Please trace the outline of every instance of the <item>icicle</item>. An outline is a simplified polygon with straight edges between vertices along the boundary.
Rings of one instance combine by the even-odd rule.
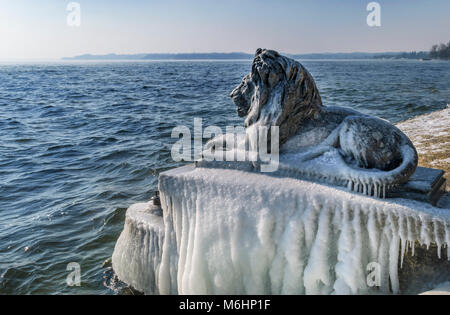
[[[385,231],[384,230],[380,237],[381,238],[380,243],[378,258],[378,262],[380,265],[380,273],[381,277],[380,282],[380,286],[381,292],[386,293],[390,292],[389,291],[389,271],[388,267],[389,263],[389,248],[388,248],[390,240],[388,239]]]
[[[399,229],[398,233],[400,237],[401,247],[401,259],[400,266],[402,269],[404,257],[406,250],[407,231],[406,230],[406,220],[403,215],[400,214],[398,218],[399,224]]]
[[[441,258],[441,248],[442,244],[441,237],[441,232],[439,231],[440,223],[438,220],[433,220],[434,230],[434,242],[437,246],[437,255],[440,260]]]
[[[430,225],[431,225],[428,218],[426,217],[424,217],[421,221],[420,237],[420,241],[421,243],[426,245],[428,250],[430,245],[432,241],[432,238],[430,229]]]
[[[449,262],[450,260],[450,228],[446,223],[445,225],[445,235],[447,247],[447,256]]]
[[[352,191],[353,189],[353,184],[352,180],[348,180],[347,187],[348,185],[348,190]]]
[[[386,197],[386,187],[384,183],[383,186],[383,197],[381,198],[385,199]]]
[[[333,278],[329,268],[330,246],[329,242],[330,242],[331,209],[327,207],[321,211],[320,217],[318,219],[318,227],[314,242],[311,247],[309,260],[304,272],[304,282],[307,295],[308,294],[321,294],[324,290],[331,292],[332,290]]]
[[[404,267],[403,266],[404,257],[406,253],[406,249],[407,247],[406,243],[407,241],[405,239],[401,238],[401,253],[400,268]]]
[[[378,254],[377,254],[379,246],[379,227],[377,223],[376,214],[376,210],[372,209],[369,210],[367,226],[370,246],[370,257],[371,261],[377,261],[377,258]]]
[[[391,281],[392,290],[394,294],[398,294],[399,292],[398,266],[399,243],[399,236],[394,234],[392,239],[390,243],[389,256],[389,273]]]

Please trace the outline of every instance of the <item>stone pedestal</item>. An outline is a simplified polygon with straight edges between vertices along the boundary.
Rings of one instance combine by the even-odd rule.
[[[146,293],[173,294],[332,294],[403,293],[405,280],[399,270],[404,254],[410,255],[412,246],[418,243],[437,247],[426,253],[444,259],[449,256],[450,232],[450,210],[433,207],[427,203],[397,198],[383,200],[348,192],[345,188],[333,187],[291,178],[274,177],[266,174],[239,170],[198,168],[187,166],[160,173],[159,186],[163,218],[147,204],[135,205],[128,210],[124,230],[116,246],[112,261],[114,269],[121,280]]]
[[[418,167],[407,183],[399,187],[395,190],[389,193],[387,197],[395,197],[399,198],[412,199],[429,203],[435,206],[446,191],[446,179],[442,176],[446,173],[442,170],[422,167]]]

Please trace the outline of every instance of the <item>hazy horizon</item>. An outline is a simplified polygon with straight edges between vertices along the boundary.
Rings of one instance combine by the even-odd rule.
[[[72,58],[87,55],[97,56],[116,55],[128,55],[132,56],[137,55],[151,55],[156,54],[160,55],[193,54],[232,54],[232,53],[253,55],[256,52],[234,51],[230,52],[214,51],[209,52],[181,52],[173,53],[163,52],[159,52],[145,53],[147,52],[129,54],[125,53],[114,53],[114,52],[102,54],[92,54],[88,52],[77,55],[71,56],[64,56],[57,58],[38,58],[16,59],[0,59],[0,62],[14,62],[21,61],[25,62],[42,61],[75,61],[77,60],[65,59],[66,58]],[[308,55],[343,54],[392,54],[408,52],[410,51],[402,50],[404,51],[386,51],[372,52],[368,51],[332,52],[327,51],[321,52],[299,53],[288,53],[291,55]],[[279,53],[284,54],[288,54],[282,51],[278,51]],[[145,59],[141,60],[133,60],[136,61],[145,61]],[[411,50],[415,51],[419,52],[419,50]]]
[[[80,1],[80,26],[69,26],[66,21],[70,12],[66,10],[70,1],[44,0],[38,2],[29,0],[6,1],[0,0],[0,61],[29,61],[46,60],[53,61],[85,54],[99,55],[112,54],[140,54],[207,53],[218,52],[222,53],[239,52],[252,54],[259,47],[273,49],[290,54],[365,52],[370,53],[416,51],[428,51],[432,45],[450,40],[450,21],[446,15],[450,10],[450,2],[443,0],[435,0],[431,6],[429,1],[422,0],[411,2],[407,0],[388,1],[384,0],[377,1],[381,7],[381,27],[369,27],[366,22],[368,0],[350,0],[337,2],[330,0],[306,0],[300,1],[284,0],[274,3],[267,0],[228,1],[222,2],[203,0],[184,1],[180,0],[151,1],[137,0],[124,1],[116,0]]]

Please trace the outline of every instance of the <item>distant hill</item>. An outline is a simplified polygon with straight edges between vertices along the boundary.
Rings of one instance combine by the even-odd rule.
[[[175,54],[163,53],[141,54],[118,54],[96,55],[86,54],[78,56],[72,57],[67,57],[61,59],[65,60],[207,60],[211,59],[216,60],[251,60],[254,55],[245,53],[238,52],[234,52],[232,53],[179,53]]]
[[[371,59],[380,54],[385,54],[383,53],[377,53],[357,52],[354,52],[350,53],[320,53],[298,54],[293,54],[287,55],[295,59]]]
[[[254,55],[241,52],[234,52],[230,53],[179,53],[175,54],[165,53],[139,54],[114,54],[98,55],[86,54],[73,57],[64,57],[63,60],[252,60]],[[377,53],[354,52],[350,53],[320,53],[298,54],[285,54],[285,55],[295,59],[414,59],[427,58],[429,54],[426,52],[389,52]]]
[[[254,55],[240,52],[234,52],[232,53],[190,53],[168,54],[148,54],[142,59],[151,60],[159,60],[163,59],[176,60],[203,60],[207,59],[226,60],[252,59]]]

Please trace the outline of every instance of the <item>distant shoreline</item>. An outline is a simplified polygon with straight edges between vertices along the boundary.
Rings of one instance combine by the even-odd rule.
[[[87,63],[135,63],[168,62],[247,62],[251,63],[253,59],[41,59],[37,59],[35,60],[0,60],[0,65],[4,65],[49,64],[61,64],[68,63],[66,64]],[[301,62],[312,61],[326,61],[343,62],[347,61],[349,62],[353,61],[384,62],[421,62],[424,60],[416,59],[399,59],[377,58],[351,58],[347,59],[329,58],[293,58]],[[446,60],[426,60],[423,62],[440,62]]]
[[[87,54],[71,57],[65,57],[60,60],[67,61],[84,60],[95,61],[114,61],[118,60],[123,61],[140,61],[144,60],[163,61],[167,60],[171,61],[182,60],[252,60],[254,55],[241,52],[234,52],[230,53],[179,53],[175,54],[165,53],[139,54],[109,54],[99,55]],[[356,52],[350,53],[320,53],[298,54],[284,54],[295,59],[334,59],[339,60],[362,59],[412,59],[417,60],[427,58],[427,52],[420,52],[414,55],[404,52],[382,52],[378,53]]]

